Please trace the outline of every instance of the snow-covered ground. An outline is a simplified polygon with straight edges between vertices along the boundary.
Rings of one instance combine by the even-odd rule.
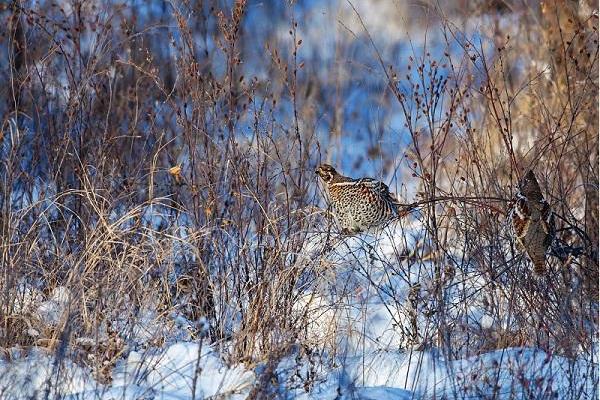
[[[432,398],[572,398],[590,399],[597,397],[597,366],[582,360],[569,360],[563,357],[552,356],[540,350],[521,348],[509,348],[462,360],[445,362],[441,356],[432,351],[374,350],[364,354],[341,358],[338,366],[322,371],[322,375],[311,388],[281,389],[279,395],[283,398],[312,399],[395,399]],[[241,366],[225,366],[218,354],[209,347],[190,342],[181,342],[156,351],[153,355],[132,352],[113,372],[112,385],[101,385],[94,381],[89,372],[69,361],[58,363],[52,357],[34,352],[24,359],[0,364],[0,399],[60,398],[73,399],[191,399],[194,392],[197,399],[245,399],[256,382],[257,371],[248,370]],[[279,364],[281,376],[291,369],[292,359],[286,359]],[[308,369],[307,365],[295,365],[293,369]]]
[[[300,349],[294,348],[276,364],[267,382],[260,381],[269,365],[260,364],[251,368],[245,365],[229,365],[216,346],[184,334],[186,321],[178,321],[171,337],[160,346],[148,345],[125,350],[112,371],[110,384],[100,384],[87,369],[66,358],[38,350],[9,354],[0,361],[0,399],[245,399],[256,386],[270,385],[272,398],[312,399],[529,398],[598,398],[598,358],[583,355],[568,359],[533,348],[503,348],[460,359],[451,358],[436,346],[431,329],[436,315],[431,308],[435,277],[431,260],[439,255],[429,254],[418,240],[418,223],[414,222],[372,235],[342,237],[314,234],[306,243],[304,254],[310,260],[324,245],[331,249],[322,260],[326,266],[318,286],[299,296],[297,311],[308,316],[304,342],[313,346],[314,354],[300,356]],[[486,329],[505,322],[496,320],[480,305],[486,283],[481,276],[464,271],[441,279],[446,288],[445,293],[448,315],[466,325]],[[46,300],[27,288],[20,308],[37,314],[39,319],[51,325],[59,322],[71,295],[66,288],[59,288]],[[139,341],[151,338],[158,327],[150,309],[135,329]],[[459,329],[455,324],[448,329]]]

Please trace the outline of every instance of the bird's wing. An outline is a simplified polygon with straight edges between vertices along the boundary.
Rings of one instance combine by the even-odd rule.
[[[542,200],[543,206],[542,204],[541,217],[541,224],[544,231],[546,235],[544,242],[544,246],[546,247],[550,246],[554,238],[555,232],[555,219],[554,214],[549,204],[544,200]]]
[[[511,210],[511,214],[512,224],[516,235],[519,239],[523,238],[531,221],[530,216],[530,212],[529,207],[527,203],[527,199],[521,195],[517,195],[517,197],[515,198],[513,206]]]
[[[546,234],[554,234],[555,224],[554,215],[550,206],[546,200],[542,200],[541,219],[543,228]]]
[[[389,190],[388,186],[384,183],[380,181],[370,178],[362,178],[358,180],[357,179],[357,184],[362,184],[383,195],[389,195]]]

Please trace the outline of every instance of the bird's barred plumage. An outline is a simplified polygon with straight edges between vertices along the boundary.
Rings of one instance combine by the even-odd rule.
[[[388,186],[381,182],[370,178],[353,179],[340,174],[331,166],[323,163],[316,171],[325,184],[333,214],[338,224],[344,233],[357,233],[382,227],[401,214],[401,206],[395,198],[390,194]]]
[[[546,253],[552,242],[554,237],[554,217],[550,206],[543,196],[539,185],[534,173],[530,170],[519,183],[519,190],[514,199],[511,207],[510,216],[516,241],[519,247],[522,251],[526,252],[533,264],[535,273],[539,275],[543,274],[546,270]]]

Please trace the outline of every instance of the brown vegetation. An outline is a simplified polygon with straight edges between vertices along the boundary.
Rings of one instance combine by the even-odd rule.
[[[41,347],[90,365],[105,382],[143,310],[154,309],[154,324],[166,327],[149,345],[160,345],[168,338],[174,312],[195,323],[191,338],[206,337],[227,352],[230,362],[273,363],[298,345],[306,356],[316,347],[305,328],[313,323],[315,302],[304,297],[308,290],[320,291],[331,273],[327,261],[336,232],[317,205],[323,205],[313,169],[322,161],[345,155],[341,139],[364,134],[364,155],[345,164],[361,168],[368,161],[381,176],[397,176],[399,194],[414,186],[423,205],[415,217],[422,221],[421,246],[408,255],[400,251],[390,270],[399,269],[408,258],[416,268],[432,261],[435,269],[426,295],[421,290],[398,306],[415,320],[427,301],[432,328],[423,334],[414,326],[406,331],[419,342],[438,346],[453,358],[516,345],[531,345],[569,356],[591,351],[597,333],[598,257],[598,8],[591,2],[501,2],[505,7],[480,6],[472,2],[459,13],[430,8],[437,18],[429,28],[438,45],[418,41],[405,59],[389,59],[361,19],[356,32],[340,27],[332,76],[323,79],[314,43],[307,44],[293,4],[269,5],[274,16],[269,37],[258,36],[246,19],[253,6],[242,0],[221,8],[221,2],[166,2],[144,11],[129,5],[112,6],[97,2],[14,2],[0,7],[0,51],[8,56],[0,61],[0,178],[0,349]],[[516,251],[506,230],[506,209],[523,172],[534,168],[546,197],[559,217],[559,242],[582,250],[581,256],[564,259],[549,257],[550,275],[540,282],[531,276],[529,262]],[[508,328],[472,330],[446,301],[448,291],[462,287],[452,277],[473,272],[485,277],[486,309],[501,320],[507,312],[516,322]],[[346,101],[351,85],[368,77],[378,79],[379,87],[362,89],[376,100],[384,122],[399,114],[406,123],[402,132],[388,132],[386,122],[345,132],[355,117]],[[67,309],[50,326],[34,309],[58,288],[68,288]],[[357,41],[370,56],[370,65],[352,64],[353,47]],[[308,252],[306,244],[313,232],[332,232]],[[407,147],[379,145],[402,134]],[[478,33],[469,28],[477,17],[487,22]],[[257,396],[269,379],[262,379],[253,393]],[[458,250],[464,254],[460,263],[450,256]],[[442,202],[426,201],[441,197],[456,199]]]

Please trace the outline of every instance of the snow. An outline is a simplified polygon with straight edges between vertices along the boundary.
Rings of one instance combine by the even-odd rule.
[[[550,355],[539,349],[513,348],[489,353],[467,359],[445,363],[432,351],[422,352],[379,351],[347,358],[342,366],[327,372],[323,381],[309,392],[300,389],[287,394],[296,399],[318,399],[351,398],[369,399],[386,398],[392,399],[452,397],[457,393],[467,397],[485,397],[498,393],[500,398],[525,397],[529,398],[552,397],[563,398],[574,392],[592,398],[595,381],[588,376],[598,368],[583,362]],[[175,344],[153,355],[132,352],[113,372],[114,380],[110,386],[98,385],[88,372],[67,360],[57,363],[53,357],[38,352],[11,363],[0,363],[0,392],[3,398],[17,399],[44,398],[48,393],[53,398],[63,397],[70,398],[127,399],[149,398],[158,399],[191,399],[194,386],[196,398],[209,398],[220,395],[228,399],[245,399],[256,382],[256,374],[240,366],[226,366],[210,346],[188,342]]]
[[[152,355],[134,351],[113,370],[113,381],[110,386],[102,385],[95,382],[90,372],[65,359],[59,362],[52,356],[37,352],[25,358],[8,363],[0,361],[0,399],[23,399],[58,398],[138,399],[142,397],[158,399],[185,399],[192,398],[192,392],[200,399],[218,395],[227,395],[229,399],[243,399],[247,397],[255,378],[254,373],[239,366],[227,367],[210,346],[189,342],[172,344],[163,351],[158,351]]]
[[[40,351],[33,351],[28,357],[16,360],[9,363],[0,361],[0,398],[5,399],[23,400],[28,399],[55,398],[58,393],[67,395],[93,390],[95,385],[88,372],[68,360],[56,361],[54,357],[49,356]]]
[[[291,393],[289,398],[308,399],[335,399],[340,394],[349,398],[388,398],[392,399],[419,398],[432,398],[444,395],[453,398],[455,393],[476,398],[490,396],[496,391],[502,399],[534,393],[534,398],[549,396],[559,398],[568,397],[573,391],[581,393],[583,398],[592,398],[596,389],[588,374],[597,367],[580,362],[573,362],[561,357],[552,357],[540,350],[526,349],[508,349],[465,360],[460,360],[446,364],[429,353],[415,352],[409,355],[401,352],[374,352],[365,356],[347,359],[344,366],[327,374],[325,381],[308,392],[300,390]],[[218,395],[231,399],[245,399],[255,383],[255,374],[239,366],[228,368],[212,351],[203,352],[198,363],[198,343],[179,343],[154,356],[145,358],[134,352],[115,372],[115,378],[111,386],[98,385],[85,370],[67,361],[58,374],[52,356],[30,355],[27,359],[0,365],[0,392],[3,398],[17,399],[44,398],[49,393],[50,397],[116,399],[152,398],[157,399],[191,399],[196,375],[195,398],[207,398]],[[569,387],[569,382],[575,382],[576,388]]]
[[[303,250],[305,259],[311,259],[324,245],[332,248],[322,259],[324,267],[317,286],[300,294],[293,311],[306,317],[306,334],[302,343],[316,350],[312,356],[300,357],[298,348],[293,348],[275,367],[276,383],[272,396],[289,399],[362,399],[467,398],[592,398],[598,395],[598,364],[582,351],[578,357],[568,358],[548,353],[538,348],[504,348],[462,359],[451,359],[428,340],[432,317],[427,313],[433,275],[432,258],[416,232],[421,227],[414,220],[387,228],[379,234],[348,237],[318,231],[309,237]],[[186,326],[193,323],[178,315],[171,315],[171,328],[167,329],[150,303],[140,312],[129,347],[112,371],[112,382],[100,384],[91,371],[60,354],[32,350],[25,356],[14,355],[6,360],[0,359],[0,399],[61,398],[74,399],[245,399],[255,387],[264,384],[260,379],[267,365],[228,364],[224,345],[211,345],[186,333]],[[467,271],[448,278],[446,296],[450,309],[451,318],[462,318],[465,324],[487,329],[496,325],[509,326],[484,309],[481,302],[486,282],[482,276]],[[45,302],[26,287],[20,309],[34,307],[47,324],[56,324],[67,311],[72,295],[66,287],[57,287]],[[157,335],[166,338],[161,346],[152,341]],[[411,296],[420,298],[417,310],[411,304]],[[206,319],[195,323],[207,329]]]
[[[53,291],[50,298],[42,303],[37,309],[37,312],[40,318],[46,323],[51,325],[55,325],[59,323],[60,319],[64,317],[68,311],[68,309],[72,296],[70,290],[63,286],[58,286]]]
[[[254,374],[240,366],[226,367],[215,352],[208,346],[190,342],[171,345],[163,352],[150,356],[134,352],[130,353],[127,362],[117,367],[113,387],[129,388],[130,387],[143,388],[157,396],[174,396],[174,398],[191,398],[193,392],[197,398],[207,398],[218,394],[227,395],[232,399],[242,399],[246,397],[254,380]]]

